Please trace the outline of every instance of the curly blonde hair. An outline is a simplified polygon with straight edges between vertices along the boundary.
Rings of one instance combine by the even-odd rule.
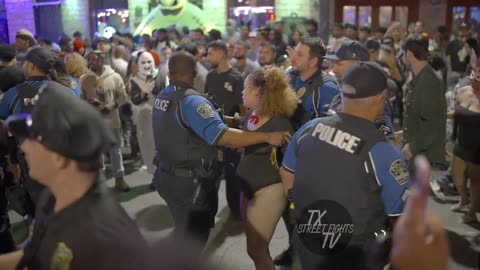
[[[254,86],[260,87],[260,93],[262,94],[261,103],[262,110],[261,113],[265,115],[278,116],[292,116],[300,102],[300,101],[293,89],[289,84],[289,80],[282,69],[271,66],[267,66],[257,70],[249,75],[251,78]]]
[[[68,54],[65,58],[66,68],[67,74],[77,79],[79,79],[82,75],[86,74],[88,70],[86,62],[84,58],[79,54],[75,52],[74,53]]]

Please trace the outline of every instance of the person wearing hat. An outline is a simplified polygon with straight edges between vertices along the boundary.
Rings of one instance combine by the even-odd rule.
[[[28,51],[37,44],[36,40],[31,32],[25,29],[21,29],[16,33],[15,46],[17,49],[17,62],[20,67],[22,67],[25,59],[25,57]]]
[[[247,43],[249,47],[249,51],[247,57],[249,59],[254,62],[257,61],[257,54],[261,41],[262,41],[260,33],[257,31],[251,31],[248,36],[248,38]]]
[[[368,51],[370,56],[369,59],[370,62],[374,62],[378,61],[379,56],[380,52],[381,45],[380,41],[374,38],[369,38],[365,43],[365,47]]]
[[[9,131],[21,141],[21,148],[28,164],[30,177],[47,187],[42,193],[37,209],[32,234],[30,240],[24,249],[0,257],[0,269],[138,269],[142,269],[139,257],[146,249],[146,243],[135,224],[108,190],[101,179],[101,155],[117,143],[114,135],[99,113],[86,102],[73,96],[61,85],[50,82],[45,84],[35,97],[36,105],[31,114],[20,114],[11,116],[4,122]],[[117,250],[113,255],[105,251],[111,249]]]
[[[313,118],[326,116],[329,110],[341,101],[341,94],[333,76],[329,75],[322,71],[323,56],[325,56],[326,50],[323,43],[319,37],[307,37],[302,38],[299,44],[294,49],[289,47],[289,53],[292,63],[292,70],[288,73],[291,86],[294,88],[297,96],[301,101],[301,105],[297,107],[296,111],[290,120],[295,130],[297,130],[304,124]],[[274,259],[274,264],[283,266],[292,264],[293,247],[290,244],[288,248]],[[293,229],[288,210],[290,206],[287,206],[283,216],[283,219],[289,234],[290,241]]]
[[[25,104],[22,102],[25,95],[33,95],[26,88],[33,88],[38,89],[50,80],[49,74],[51,73],[55,62],[53,53],[45,48],[39,47],[35,47],[28,52],[25,58],[25,63],[23,67],[24,74],[27,79],[25,83],[21,83],[6,91],[4,96],[0,101],[0,118],[4,119],[10,115],[28,110],[31,104]]]
[[[106,62],[105,57],[108,57],[102,51],[96,50],[89,54],[88,59],[89,72],[80,79],[81,92],[81,97],[89,102],[101,112],[104,117],[109,123],[119,141],[121,136],[121,123],[118,109],[127,102],[127,96],[124,83],[122,77],[111,68]],[[120,143],[117,146],[109,150],[109,154],[112,167],[113,176],[116,182],[115,189],[119,191],[125,192],[130,190],[129,186],[124,180],[124,175],[123,158]]]
[[[20,83],[24,82],[25,80],[23,69],[17,66],[15,60],[15,47],[11,45],[6,44],[2,44],[0,47],[0,78],[3,78],[0,81],[0,90],[3,94],[9,89]]]
[[[361,62],[366,62],[370,60],[370,55],[368,50],[357,41],[347,41],[342,43],[338,50],[334,53],[323,57],[333,62],[333,67],[332,71],[335,75],[339,83],[343,84],[343,79],[346,73],[352,66]],[[376,128],[391,140],[394,140],[395,136],[393,122],[393,115],[389,100],[387,97],[384,104],[385,112],[383,116],[379,117],[375,122]]]
[[[318,118],[309,122],[296,132],[287,148],[280,172],[288,198],[293,202],[296,224],[296,228],[293,243],[301,262],[303,270],[324,269],[366,269],[365,261],[368,244],[373,241],[376,233],[387,229],[386,223],[402,213],[405,199],[411,184],[406,162],[399,150],[386,141],[385,137],[375,128],[374,121],[383,114],[387,78],[379,66],[373,63],[360,63],[352,66],[345,75],[342,87],[343,99],[341,111],[330,117]]]

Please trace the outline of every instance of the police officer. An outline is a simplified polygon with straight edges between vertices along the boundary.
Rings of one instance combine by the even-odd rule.
[[[345,74],[354,64],[358,64],[362,61],[369,61],[370,57],[368,50],[357,41],[347,41],[342,43],[338,50],[333,54],[323,57],[333,62],[334,64],[332,71],[335,75],[339,83],[342,83]],[[395,140],[395,134],[393,124],[393,115],[389,100],[386,97],[384,109],[386,111],[375,120],[375,125],[379,131],[380,131],[390,140]]]
[[[55,61],[52,52],[44,48],[36,47],[29,50],[25,58],[25,62],[23,66],[24,73],[27,80],[6,91],[0,102],[0,118],[4,119],[15,113],[29,112],[33,109],[35,101],[33,97],[37,94],[39,89],[44,86],[47,82],[51,82],[50,74],[54,66]],[[43,187],[35,181],[31,181],[26,175],[27,169],[22,155],[18,150],[15,140],[12,137],[10,141],[11,149],[11,160],[13,164],[20,164],[20,177],[32,201],[36,202]],[[33,214],[31,210],[29,214]]]
[[[330,109],[340,102],[341,93],[333,77],[322,71],[323,56],[326,54],[326,50],[320,38],[318,37],[303,37],[301,41],[294,49],[289,47],[288,51],[292,61],[292,68],[289,74],[290,82],[302,102],[302,106],[298,106],[291,122],[296,130],[300,128],[303,124],[316,117],[321,117],[326,115]],[[275,265],[289,265],[292,261],[292,247],[290,247],[276,257],[274,261]],[[290,220],[288,208],[284,213],[283,218],[290,236],[294,226],[290,222]]]
[[[49,188],[42,192],[38,206],[32,234],[24,250],[0,256],[0,269],[137,269],[142,269],[141,262],[134,259],[143,252],[146,244],[134,223],[100,180],[101,154],[116,143],[114,134],[96,110],[87,103],[71,95],[66,87],[48,82],[35,98],[38,102],[32,114],[20,114],[9,117],[5,123],[11,133],[22,141],[21,148],[24,153],[29,166],[29,176]],[[112,249],[116,250],[115,254],[107,251]]]
[[[209,43],[207,51],[207,60],[210,66],[215,68],[208,73],[206,78],[205,93],[211,95],[214,102],[224,110],[224,115],[229,116],[233,116],[237,113],[243,114],[242,103],[242,93],[244,80],[241,74],[235,69],[231,67],[228,61],[228,52],[225,43],[218,41]],[[236,169],[240,161],[241,155],[237,150],[225,149],[224,154],[225,164],[226,196],[228,205],[235,218],[240,218],[240,209],[239,205],[240,199],[240,181],[236,173]]]
[[[156,157],[157,169],[154,176],[154,184],[160,195],[166,201],[171,213],[179,236],[192,236],[204,244],[207,240],[214,223],[218,200],[217,182],[219,175],[218,156],[215,146],[223,146],[235,148],[241,148],[252,144],[267,143],[274,145],[281,145],[289,136],[287,132],[262,133],[254,132],[245,132],[240,130],[229,128],[224,124],[211,102],[192,88],[193,83],[196,76],[196,63],[193,56],[185,52],[178,52],[173,54],[168,63],[170,85],[156,97],[153,110],[153,126],[156,149],[157,153]]]
[[[342,90],[343,94],[342,109],[334,116],[314,119],[306,124],[293,136],[285,154],[280,172],[282,179],[295,208],[296,229],[293,242],[304,270],[317,269],[365,269],[364,262],[365,258],[364,249],[377,233],[383,229],[388,216],[394,217],[401,214],[410,183],[407,165],[400,151],[386,141],[384,136],[376,130],[373,124],[374,120],[383,113],[385,91],[387,87],[386,77],[377,65],[368,63],[355,64],[345,75]]]

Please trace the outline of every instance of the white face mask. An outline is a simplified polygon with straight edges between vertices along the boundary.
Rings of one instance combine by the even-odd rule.
[[[150,76],[155,77],[157,72],[156,73],[155,63],[153,57],[150,53],[146,52],[145,52],[140,55],[138,61],[139,75],[144,78],[145,78],[150,75]]]

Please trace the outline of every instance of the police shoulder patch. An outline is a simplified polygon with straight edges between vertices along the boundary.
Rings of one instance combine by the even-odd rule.
[[[201,115],[204,119],[206,119],[214,117],[214,112],[210,105],[205,103],[201,103],[197,108],[197,113]]]
[[[61,270],[69,270],[70,268],[71,263],[73,259],[73,253],[71,249],[63,242],[59,242],[57,246],[54,251],[51,261],[50,265],[50,269]]]
[[[391,163],[389,170],[390,173],[400,185],[403,185],[407,183],[409,179],[409,174],[407,165],[405,161],[400,159],[395,160]]]

